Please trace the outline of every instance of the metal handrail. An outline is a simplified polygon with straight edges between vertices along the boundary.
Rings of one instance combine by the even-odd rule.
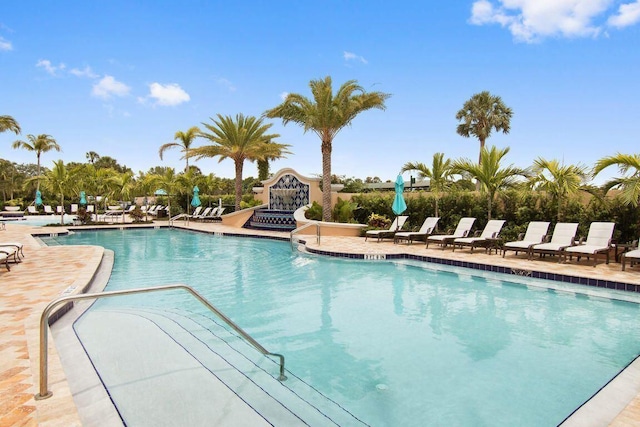
[[[320,245],[320,240],[321,234],[320,229],[320,225],[317,221],[314,221],[307,223],[295,229],[290,232],[290,242],[292,251],[294,247],[293,242],[293,238],[294,234],[314,225],[316,226],[316,240],[318,245]]]
[[[191,216],[185,213],[181,213],[169,219],[169,224],[170,226],[173,225],[173,222],[178,219],[182,217],[186,217],[186,222],[188,226],[189,220]]]
[[[254,347],[264,355],[276,357],[279,359],[280,368],[278,380],[282,381],[286,380],[284,364],[285,360],[283,355],[269,352],[246,332],[220,311],[190,286],[182,285],[178,284],[145,288],[139,288],[126,290],[110,291],[88,294],[74,295],[61,297],[54,300],[47,305],[43,311],[40,320],[40,367],[39,392],[34,396],[36,400],[46,399],[52,396],[52,392],[48,390],[48,338],[47,329],[49,316],[53,309],[63,303],[80,300],[93,299],[143,293],[182,289],[188,291],[206,307],[220,318]]]

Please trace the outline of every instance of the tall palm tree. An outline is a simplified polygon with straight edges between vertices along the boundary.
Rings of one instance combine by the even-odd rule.
[[[28,133],[27,137],[28,141],[17,140],[12,145],[13,149],[23,148],[29,151],[35,151],[37,156],[37,175],[40,176],[40,162],[42,153],[52,150],[60,151],[61,149],[55,139],[49,135],[45,134],[41,134],[37,136]],[[39,179],[37,182],[37,190],[39,190]]]
[[[129,201],[135,188],[135,180],[132,172],[128,171],[123,173],[117,173],[108,178],[108,185],[110,189],[110,198],[114,197],[122,201]],[[123,209],[122,214],[122,222],[125,223],[125,212]]]
[[[501,131],[507,135],[510,130],[510,120],[513,114],[512,110],[503,103],[502,99],[498,96],[491,95],[487,90],[474,95],[464,103],[463,108],[458,111],[456,115],[456,119],[463,122],[457,125],[457,133],[464,137],[476,136],[480,143],[480,151],[478,164],[481,164],[482,150],[484,149],[486,140],[491,134],[492,130]]]
[[[637,207],[640,197],[640,154],[623,154],[619,153],[615,155],[604,157],[596,162],[593,172],[594,177],[606,168],[610,166],[617,166],[623,177],[613,178],[605,183],[604,187],[607,191],[613,188],[620,188],[620,197],[625,204]],[[630,176],[626,175],[630,172],[632,172]]]
[[[68,193],[73,182],[73,178],[64,164],[63,160],[54,161],[54,167],[43,176],[44,185],[47,189],[60,197],[60,205],[64,207],[65,194]],[[64,224],[64,215],[61,215],[61,225]]]
[[[435,197],[435,216],[438,217],[439,208],[438,207],[439,197],[441,193],[449,188],[452,181],[452,161],[449,159],[444,160],[444,153],[434,153],[431,168],[420,162],[415,163],[411,162],[407,162],[402,168],[400,172],[404,172],[414,170],[418,172],[419,178],[423,179],[428,178],[430,181],[430,188]]]
[[[285,148],[290,146],[273,142],[279,135],[266,133],[273,124],[264,124],[262,120],[250,115],[246,117],[242,114],[237,114],[235,118],[218,114],[216,119],[211,118],[214,124],[202,123],[211,133],[201,132],[199,136],[208,140],[213,144],[191,149],[190,156],[199,159],[206,157],[219,157],[219,162],[229,158],[235,162],[235,209],[239,211],[242,195],[242,179],[244,160],[254,161],[269,158],[279,158],[290,152]],[[267,145],[265,141],[272,141]]]
[[[189,170],[189,152],[191,147],[196,137],[200,134],[200,129],[196,126],[189,128],[186,132],[178,131],[175,134],[174,139],[179,141],[166,143],[161,146],[159,150],[159,154],[161,161],[163,158],[163,154],[167,149],[175,147],[179,147],[184,154],[183,158],[186,159],[185,173]]]
[[[331,77],[327,76],[323,79],[312,80],[309,85],[314,99],[310,99],[299,94],[288,94],[284,102],[276,107],[265,112],[266,117],[273,118],[281,118],[285,126],[290,121],[303,127],[304,132],[311,131],[318,135],[321,140],[322,166],[323,200],[323,221],[331,221],[331,163],[332,143],[337,133],[345,127],[350,125],[354,118],[362,112],[371,109],[386,109],[385,101],[391,95],[380,92],[367,92],[354,80],[350,80],[341,85],[336,94],[333,94]]]
[[[16,135],[20,134],[21,130],[19,125],[17,121],[12,117],[8,115],[0,116],[0,133],[7,131],[13,131]]]
[[[96,161],[100,159],[100,155],[97,153],[93,151],[88,151],[85,156],[88,161],[93,165]]]
[[[543,158],[539,158],[534,161],[532,168],[532,175],[529,180],[529,185],[534,189],[545,191],[549,194],[557,205],[557,221],[561,220],[563,208],[569,197],[578,194],[588,178],[588,172],[586,167],[582,165],[565,165],[556,160],[547,160]]]
[[[171,219],[171,198],[175,194],[179,184],[177,180],[177,176],[174,168],[167,168],[163,174],[155,174],[147,175],[146,179],[155,187],[155,190],[162,189],[166,191],[167,195],[167,203],[168,215]]]
[[[454,174],[468,175],[476,180],[480,186],[480,190],[487,194],[487,209],[488,219],[491,220],[492,204],[498,191],[515,187],[518,183],[518,177],[528,177],[529,171],[510,165],[506,167],[501,167],[501,162],[511,148],[497,149],[494,145],[489,148],[482,148],[479,165],[469,159],[461,159],[454,162],[452,168]]]

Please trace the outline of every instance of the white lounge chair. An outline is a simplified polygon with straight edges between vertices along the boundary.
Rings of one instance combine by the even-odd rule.
[[[412,244],[413,240],[424,241],[428,236],[432,234],[439,220],[439,217],[427,217],[418,231],[414,232],[399,232],[395,233],[394,238],[394,243],[397,243],[406,240],[408,244]]]
[[[535,252],[541,255],[561,255],[561,252],[566,248],[575,244],[574,241],[578,226],[578,223],[557,223],[555,227],[550,241],[546,243],[537,244],[531,247],[529,251],[529,258],[530,260]]]
[[[23,244],[19,242],[0,242],[0,247],[7,248],[9,248],[15,251],[17,255],[17,259],[19,260],[21,254],[23,259],[24,257],[23,248]]]
[[[504,243],[502,248],[504,257],[506,252],[509,250],[515,251],[516,256],[521,251],[528,252],[531,247],[537,244],[541,244],[544,240],[547,234],[550,222],[538,221],[531,221],[528,225],[526,232],[519,235],[518,240]]]
[[[640,250],[636,245],[636,248],[626,252],[621,255],[621,267],[622,271],[625,271],[627,261],[629,261],[631,267],[635,264],[640,263]]]
[[[466,246],[470,247],[472,253],[476,246],[486,245],[489,239],[497,239],[502,228],[506,220],[489,220],[482,232],[478,236],[457,238],[453,240],[453,252],[457,246],[461,247]]]
[[[592,222],[590,226],[586,241],[582,244],[565,248],[563,252],[564,260],[568,257],[577,256],[578,260],[582,256],[586,256],[589,260],[592,256],[594,260],[594,268],[597,264],[597,259],[599,254],[605,255],[606,259],[606,264],[609,264],[609,254],[611,247],[611,242],[613,235],[615,223],[611,222]]]
[[[36,206],[32,205],[31,205],[27,207],[27,212],[32,215],[36,215],[39,214],[39,213]]]
[[[408,216],[397,216],[392,223],[388,230],[370,230],[365,233],[365,241],[370,237],[376,237],[378,242],[385,238],[393,238],[396,232],[401,229],[404,224],[408,218]]]
[[[201,220],[209,216],[212,209],[211,207],[208,207],[204,209],[201,214],[197,215],[193,215],[193,219]]]
[[[426,248],[428,248],[430,242],[441,244],[443,251],[447,244],[453,242],[457,238],[466,237],[469,233],[476,219],[472,217],[465,217],[460,219],[456,228],[451,234],[437,235],[432,235],[427,237],[426,242]]]
[[[78,210],[78,204],[71,204],[70,208],[71,212],[71,214],[77,214]]]
[[[202,210],[202,206],[197,206],[193,212],[189,215],[188,214],[189,218],[193,218],[199,215]]]
[[[50,205],[44,205],[44,213],[47,214],[52,215],[55,213]]]
[[[64,206],[60,205],[59,204],[56,208],[56,212],[58,215],[62,215],[66,213],[65,212]]]

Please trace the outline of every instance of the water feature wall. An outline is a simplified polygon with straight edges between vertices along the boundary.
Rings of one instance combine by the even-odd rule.
[[[303,206],[309,204],[309,184],[302,183],[294,174],[283,174],[272,186],[268,187],[269,195],[268,205],[270,210],[287,211],[292,212]]]

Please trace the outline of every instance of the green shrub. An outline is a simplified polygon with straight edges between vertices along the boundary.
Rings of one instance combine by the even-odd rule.
[[[333,210],[333,221],[340,223],[352,223],[356,222],[354,218],[354,213],[358,208],[358,204],[352,201],[347,200],[343,200],[340,198],[338,198]]]
[[[305,213],[305,217],[310,220],[321,221],[322,221],[322,206],[318,203],[315,200]]]

